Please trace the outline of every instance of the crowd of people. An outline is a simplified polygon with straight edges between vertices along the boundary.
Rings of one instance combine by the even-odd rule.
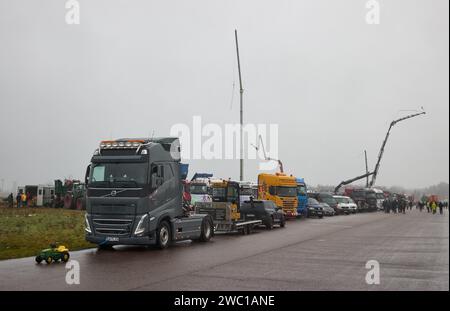
[[[422,201],[414,202],[411,200],[407,200],[403,198],[394,197],[390,197],[383,201],[383,209],[385,213],[401,213],[405,214],[407,210],[412,210],[414,207],[422,212],[426,208],[428,213],[436,214],[439,209],[439,214],[444,215],[444,209],[448,209],[448,201]]]
[[[428,213],[436,214],[438,209],[441,215],[444,213],[444,209],[448,209],[448,203],[446,200],[445,202],[441,201],[435,202],[437,201],[425,202],[419,201],[416,207],[417,208],[422,212],[424,209],[425,207]]]
[[[24,207],[32,206],[33,197],[30,193],[26,194],[23,192],[21,192],[16,195],[16,206],[17,208]],[[7,198],[8,206],[12,208],[14,205],[14,197],[12,193],[11,192]]]

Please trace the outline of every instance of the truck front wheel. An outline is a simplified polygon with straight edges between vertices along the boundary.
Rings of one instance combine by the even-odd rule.
[[[156,233],[157,245],[158,248],[163,249],[167,248],[169,246],[170,238],[170,227],[167,221],[162,221],[159,226]]]
[[[208,242],[212,237],[214,233],[214,227],[211,221],[208,217],[204,217],[202,223],[202,228],[200,233],[200,237],[199,241],[202,242]]]
[[[201,233],[199,241],[202,242],[208,242],[211,238],[213,234],[213,229],[214,231],[213,225],[211,221],[208,217],[206,217],[202,219]]]

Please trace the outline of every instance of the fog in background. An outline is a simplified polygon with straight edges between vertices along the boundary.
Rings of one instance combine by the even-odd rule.
[[[427,115],[405,121],[393,127],[376,184],[388,186],[423,187],[449,180],[449,65],[448,0],[420,1],[381,0],[381,22],[378,26],[365,24],[366,0],[333,1],[189,0],[155,1],[81,0],[81,25],[65,24],[65,0],[0,0],[0,176],[6,189],[23,184],[51,183],[58,178],[82,178],[93,151],[101,139],[168,135],[172,124],[183,123],[192,126],[192,115],[200,115],[205,123],[239,123],[239,97],[233,29],[238,28],[244,89],[245,123],[279,123],[279,156],[283,161],[286,172],[304,177],[308,183],[337,185],[341,180],[365,173],[364,148],[368,151],[369,167],[373,168],[390,121],[412,112],[402,110],[425,108]],[[190,172],[212,172],[218,177],[239,178],[239,161],[190,161]],[[245,179],[256,181],[258,161],[246,161]]]

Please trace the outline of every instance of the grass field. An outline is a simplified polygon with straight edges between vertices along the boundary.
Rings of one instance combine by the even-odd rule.
[[[33,256],[42,249],[47,248],[51,242],[58,242],[69,248],[69,250],[76,250],[95,246],[85,241],[84,236],[84,211],[62,209],[44,208],[7,208],[0,205],[0,260],[7,259]]]

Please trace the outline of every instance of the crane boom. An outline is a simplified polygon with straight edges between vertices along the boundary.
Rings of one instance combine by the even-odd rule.
[[[281,160],[272,158],[267,156],[265,149],[263,140],[261,135],[259,135],[257,144],[256,146],[252,144],[253,147],[258,151],[259,151],[260,145],[261,144],[262,149],[264,157],[265,160],[270,161],[277,161],[279,166],[280,172],[280,173],[284,173],[284,169]]]
[[[343,181],[337,186],[335,187],[334,192],[336,194],[337,194],[339,189],[343,186],[349,184],[353,182],[364,178],[368,178],[369,176],[374,174],[374,172],[366,172],[365,174],[355,177],[354,178]]]
[[[384,140],[381,146],[375,168],[372,174],[372,178],[369,187],[373,187],[375,183],[380,165],[382,157],[384,153],[385,147],[390,134],[390,132],[394,125],[401,121],[415,117],[426,113],[423,110],[422,112],[409,115],[406,116],[392,121],[387,132]]]

